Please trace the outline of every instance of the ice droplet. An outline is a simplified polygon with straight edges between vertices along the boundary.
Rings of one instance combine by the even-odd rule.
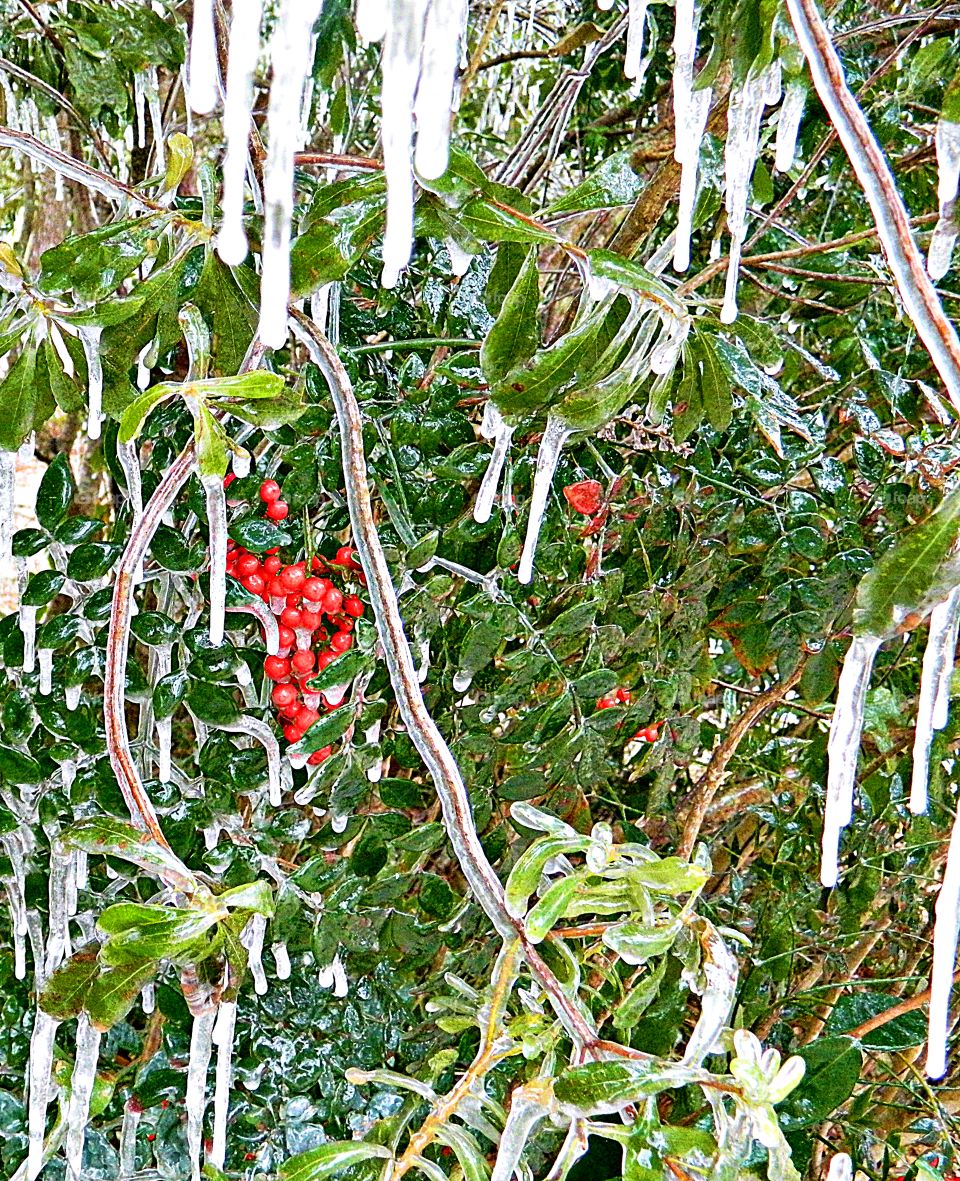
[[[935,141],[938,169],[938,193],[939,215],[928,249],[927,272],[934,281],[941,280],[949,269],[958,231],[956,216],[956,201],[960,176],[960,123],[940,118],[936,126]]]
[[[464,671],[458,671],[453,678],[453,688],[456,693],[464,693],[469,689],[473,679],[472,674]]]
[[[527,529],[517,575],[519,582],[529,584],[533,578],[533,564],[535,551],[545,514],[550,490],[562,449],[572,430],[556,415],[549,414],[538,452]]]
[[[266,917],[260,914],[256,914],[251,917],[241,937],[241,941],[248,951],[248,964],[254,983],[254,989],[257,995],[264,995],[268,989],[268,983],[262,962],[262,952],[267,923]]]
[[[239,265],[246,257],[248,246],[243,220],[244,193],[247,164],[254,76],[259,52],[259,33],[262,16],[262,0],[234,0],[231,17],[226,96],[224,106],[223,125],[226,148],[223,166],[222,222],[217,241],[217,249],[222,260],[229,265]]]
[[[841,830],[851,822],[865,702],[871,671],[881,640],[872,636],[855,636],[847,653],[840,676],[828,743],[828,779],[822,841],[821,882],[826,887],[835,887],[838,877],[838,851]]]

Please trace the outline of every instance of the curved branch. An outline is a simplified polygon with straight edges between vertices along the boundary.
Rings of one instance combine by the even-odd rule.
[[[348,376],[336,352],[321,330],[303,314],[293,311],[290,324],[325,377],[333,399],[340,428],[347,500],[354,540],[366,578],[375,620],[401,717],[434,782],[441,805],[446,831],[468,885],[499,934],[508,942],[518,940],[531,972],[546,992],[554,1010],[574,1043],[605,1057],[610,1048],[600,1042],[588,1016],[566,992],[525,934],[523,922],[508,914],[501,882],[484,852],[473,821],[469,795],[453,755],[426,708],[404,630],[392,578],[377,531],[369,493],[361,414]]]
[[[788,9],[800,44],[810,66],[815,87],[841,141],[870,206],[881,243],[904,306],[943,380],[952,404],[960,411],[960,340],[944,312],[911,232],[909,219],[888,164],[859,105],[847,85],[842,66],[814,0],[787,0]]]

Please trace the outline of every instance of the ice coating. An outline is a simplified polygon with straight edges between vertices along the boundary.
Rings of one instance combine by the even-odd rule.
[[[78,1018],[74,1069],[71,1078],[71,1091],[68,1109],[65,1148],[68,1181],[80,1181],[85,1132],[88,1121],[90,1104],[95,1082],[102,1034],[91,1022],[87,1014],[83,1011]]]
[[[341,998],[347,996],[349,988],[348,981],[340,956],[336,955],[330,965],[320,971],[318,975],[318,985],[322,988],[327,989],[332,988],[335,996]]]
[[[459,671],[453,676],[453,688],[456,693],[465,693],[470,687],[473,677],[469,672]]]
[[[806,87],[802,80],[794,79],[785,85],[778,121],[775,154],[775,169],[780,172],[787,172],[792,167],[796,154],[797,139],[806,101]]]
[[[224,640],[226,585],[227,538],[227,519],[226,498],[221,475],[214,474],[201,476],[205,496],[209,535],[209,637],[211,645],[219,646]]]
[[[841,1152],[834,1155],[831,1159],[828,1172],[827,1181],[852,1181],[853,1175],[853,1169],[852,1158],[846,1153]]]
[[[28,1071],[28,1152],[26,1166],[26,1181],[34,1181],[43,1167],[43,1155],[46,1114],[49,1098],[51,1072],[55,1037],[59,1022],[37,1008],[31,1038]]]
[[[270,725],[260,719],[243,716],[234,721],[218,723],[218,727],[229,732],[248,735],[261,743],[267,755],[269,800],[272,806],[279,806],[282,801],[283,786],[281,761],[279,743]]]
[[[287,337],[287,308],[290,292],[290,245],[293,209],[294,156],[300,144],[301,112],[305,78],[311,66],[312,30],[322,6],[322,0],[282,0],[271,42],[271,55],[275,66],[270,94],[268,114],[269,149],[264,171],[264,236],[262,256],[261,307],[258,333],[264,344],[272,348],[282,347]]]
[[[388,194],[381,283],[386,288],[394,287],[410,258],[413,234],[414,182],[411,155],[414,109],[428,0],[388,0],[383,58],[381,139]],[[449,118],[449,104],[443,113]]]
[[[495,1165],[489,1181],[512,1181],[515,1171],[520,1175],[520,1158],[535,1126],[548,1115],[549,1109],[536,1083],[519,1086],[513,1091],[507,1120],[500,1139]]]
[[[217,249],[222,260],[229,265],[239,265],[247,255],[248,245],[243,220],[244,193],[253,95],[253,84],[259,51],[259,33],[262,16],[262,0],[234,0],[231,19],[226,92],[223,117],[223,125],[226,147],[223,165],[222,221],[217,241]]]
[[[146,139],[145,71],[137,71],[134,75],[134,100],[135,112],[136,146],[140,148],[145,147]]]
[[[725,148],[725,176],[726,184],[725,205],[731,242],[723,306],[720,315],[721,323],[732,324],[737,318],[737,287],[742,246],[746,232],[746,218],[750,184],[758,154],[760,126],[764,106],[774,104],[780,96],[780,61],[774,61],[757,75],[749,75],[742,85],[731,91],[729,103],[728,132]]]
[[[164,173],[166,166],[164,131],[157,70],[156,66],[150,65],[144,73],[144,87],[151,127],[155,156],[155,168],[158,173]]]
[[[227,1121],[229,1112],[229,1100],[233,1073],[232,1064],[237,1008],[235,1001],[220,1001],[212,1037],[217,1049],[215,1084],[212,1146],[209,1155],[210,1164],[222,1171],[225,1162]]]
[[[688,1041],[683,1060],[685,1064],[700,1065],[705,1057],[716,1051],[719,1037],[729,1020],[735,999],[738,980],[738,964],[715,928],[705,920],[701,920],[700,939],[703,953],[702,966],[704,985],[701,996],[701,1008],[697,1023]]]
[[[493,450],[485,472],[477,495],[473,513],[475,521],[483,523],[489,520],[492,512],[504,465],[508,454],[514,428],[506,422],[491,398],[485,404],[480,430],[483,437],[493,442]]]
[[[35,670],[36,660],[35,640],[36,636],[36,621],[38,610],[36,606],[25,604],[21,602],[18,609],[18,620],[24,643],[23,673],[31,673]]]
[[[914,741],[911,789],[909,804],[910,811],[915,814],[925,812],[927,807],[930,751],[934,730],[943,728],[946,723],[950,681],[953,670],[957,639],[957,628],[960,621],[960,588],[956,588],[947,599],[934,607],[930,616],[928,637],[923,658]]]
[[[247,613],[254,616],[263,628],[265,645],[268,654],[275,655],[279,652],[279,625],[276,617],[270,609],[268,605],[258,598],[254,598],[241,605],[227,608],[227,610]]]
[[[273,944],[271,949],[275,960],[277,978],[280,980],[285,980],[289,978],[291,974],[291,964],[287,947],[284,942],[278,942]]]
[[[194,0],[189,59],[189,102],[193,111],[202,114],[209,114],[218,102],[218,81],[219,75],[214,18],[214,0]]]
[[[958,233],[955,208],[958,189],[960,185],[960,123],[940,118],[936,126],[935,143],[938,168],[938,198],[939,210],[938,219],[928,248],[927,271],[931,278],[936,281],[944,277],[950,267],[952,254]]]
[[[217,1013],[214,1009],[194,1015],[192,1027],[188,1062],[185,1103],[186,1115],[186,1134],[192,1181],[201,1181],[203,1134],[203,1116],[205,1104],[207,1072],[212,1054],[213,1034]]]
[[[355,22],[358,33],[362,40],[368,43],[381,40],[386,33],[388,18],[388,7],[387,0],[357,0],[355,16]]]
[[[49,648],[40,648],[37,652],[37,659],[39,670],[39,691],[41,695],[49,695],[52,691],[52,682],[53,650]]]
[[[417,128],[415,163],[417,172],[428,180],[438,178],[447,170],[450,121],[454,104],[454,92],[461,33],[465,23],[467,4],[462,0],[433,0],[426,15],[420,73],[416,91],[415,109]]]
[[[679,272],[686,271],[690,260],[690,240],[696,193],[700,150],[713,92],[708,88],[694,91],[694,75],[699,17],[693,0],[677,0],[674,40],[673,98],[675,122],[675,141],[674,158],[681,166],[681,180],[678,209],[678,219],[674,249],[674,268]]]
[[[533,564],[535,551],[545,514],[550,490],[562,449],[572,430],[556,415],[549,414],[538,452],[527,529],[518,569],[518,580],[527,585],[533,580]]]
[[[828,743],[828,780],[822,841],[821,882],[826,887],[835,886],[838,878],[838,852],[841,831],[851,820],[866,695],[873,663],[881,642],[879,638],[871,636],[855,636],[847,653],[840,676]]]
[[[266,917],[260,914],[256,914],[251,917],[241,937],[241,941],[248,951],[248,964],[254,983],[254,989],[257,995],[263,995],[267,992],[268,984],[262,963],[262,952],[267,923]]]
[[[48,883],[48,931],[44,971],[44,978],[49,977],[69,953],[68,915],[67,900],[67,883],[70,865],[70,854],[55,846],[51,853]]]
[[[928,1044],[925,1070],[929,1078],[940,1079],[946,1072],[947,1065],[946,1056],[950,1025],[950,1002],[960,926],[960,812],[953,823],[944,875],[935,906],[935,919],[928,1022]]]
[[[628,27],[624,63],[624,76],[632,81],[640,78],[646,16],[650,0],[628,0]],[[680,24],[680,15],[678,7],[677,24]]]
[[[12,537],[14,530],[14,494],[17,452],[0,449],[0,569],[8,570],[12,559]]]
[[[121,1126],[119,1144],[119,1170],[121,1178],[126,1178],[136,1171],[136,1157],[137,1133],[141,1115],[140,1103],[135,1100],[129,1100],[125,1105]]]
[[[100,344],[102,329],[101,325],[80,325],[77,330],[86,361],[88,378],[88,403],[87,434],[92,439],[99,438],[101,433],[102,411],[103,374]]]

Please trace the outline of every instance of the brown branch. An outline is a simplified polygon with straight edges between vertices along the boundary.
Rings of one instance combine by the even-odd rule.
[[[845,1032],[845,1036],[860,1040],[869,1033],[895,1019],[921,1007],[929,1002],[932,990],[928,987],[912,997],[902,1001],[865,1021],[851,1030]],[[960,968],[954,973],[953,980],[954,984],[960,982]]]
[[[348,169],[354,169],[374,171],[383,171],[384,165],[382,161],[368,157],[335,153],[313,152],[301,152],[294,155],[294,164],[301,167],[312,165],[327,166]]]
[[[755,697],[743,712],[732,722],[725,738],[714,752],[706,769],[686,800],[684,825],[677,855],[683,858],[690,858],[708,809],[723,781],[728,764],[748,732],[770,708],[777,704],[799,682],[804,662],[802,661],[786,679]]]
[[[58,35],[51,29],[30,0],[19,0],[20,5],[28,14],[44,37],[50,42],[63,58],[65,54],[64,47]]]

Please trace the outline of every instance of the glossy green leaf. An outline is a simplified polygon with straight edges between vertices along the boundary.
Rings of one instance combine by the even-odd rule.
[[[140,962],[134,961],[103,970],[92,983],[84,1001],[84,1007],[95,1027],[105,1031],[123,1020],[140,996],[143,986],[155,976],[158,967],[152,958]]]
[[[806,1070],[802,1081],[778,1107],[778,1114],[783,1130],[790,1131],[820,1123],[840,1107],[851,1094],[859,1079],[862,1066],[862,1055],[855,1041],[847,1037],[822,1037],[798,1051],[805,1063]]]
[[[364,1161],[376,1159],[387,1160],[392,1156],[390,1149],[381,1145],[359,1141],[342,1143],[327,1143],[288,1159],[280,1165],[278,1173],[279,1181],[322,1181],[339,1176],[347,1169]]]
[[[54,458],[45,471],[37,491],[36,504],[37,519],[42,526],[52,532],[61,521],[72,501],[76,488],[69,462],[68,456],[62,453]]]
[[[84,1008],[90,988],[100,971],[98,956],[100,944],[92,941],[78,950],[46,979],[41,989],[38,1002],[43,1011],[60,1021],[65,1021],[77,1016]]]
[[[171,850],[165,848],[150,836],[127,822],[111,817],[99,816],[77,821],[63,834],[62,840],[69,847],[85,850],[89,853],[118,857],[136,865],[189,893],[195,892],[199,886],[195,876]]]
[[[529,251],[516,279],[508,292],[495,322],[487,334],[480,352],[480,359],[485,378],[489,384],[496,385],[514,368],[527,362],[534,354],[540,342],[539,321],[539,309],[540,293],[536,249]]]
[[[589,846],[589,837],[559,835],[538,838],[521,854],[511,871],[505,886],[505,898],[508,912],[515,917],[522,917],[526,914],[528,900],[535,891],[544,867],[549,860],[559,855],[582,851]]]

